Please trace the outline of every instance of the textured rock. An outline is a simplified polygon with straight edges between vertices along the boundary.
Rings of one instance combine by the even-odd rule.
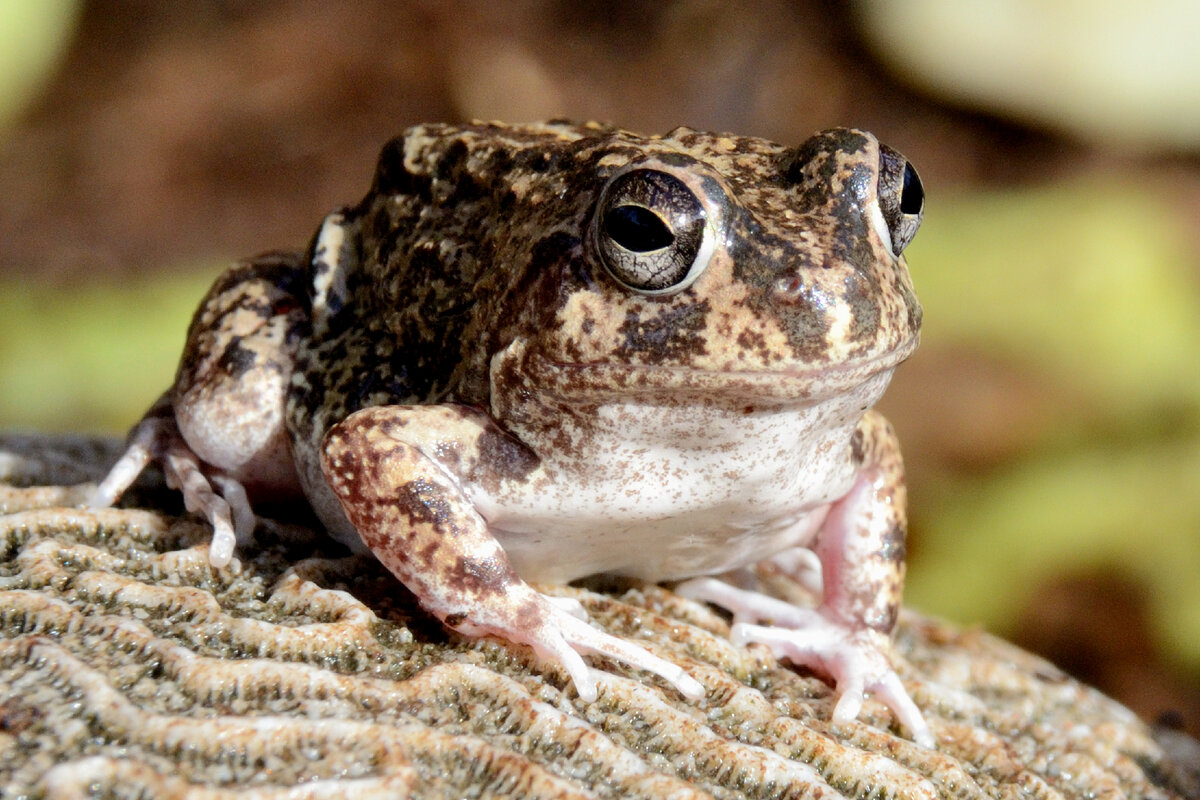
[[[858,723],[831,726],[832,694],[820,679],[779,665],[761,649],[742,650],[729,644],[724,617],[651,585],[600,583],[551,591],[581,599],[596,623],[686,666],[710,691],[705,704],[692,704],[647,676],[607,663],[619,676],[603,680],[598,702],[582,705],[560,671],[540,664],[523,648],[457,637],[415,608],[411,597],[371,559],[346,555],[301,525],[263,522],[255,545],[229,568],[216,570],[207,563],[207,529],[177,510],[177,499],[149,481],[133,497],[138,509],[75,510],[83,490],[36,486],[87,481],[116,455],[112,443],[8,436],[0,443],[0,569],[0,797],[240,797],[799,797],[1199,797],[1195,743],[1177,736],[1161,743],[1130,712],[1040,660],[979,631],[964,631],[908,613],[896,640],[900,674],[939,738],[937,752],[919,748],[895,730],[886,707],[869,700]],[[761,578],[776,593],[803,599],[799,588],[768,574]]]

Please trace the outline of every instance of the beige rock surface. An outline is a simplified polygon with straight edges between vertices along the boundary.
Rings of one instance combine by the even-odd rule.
[[[582,704],[559,671],[536,662],[529,650],[453,636],[415,607],[411,597],[372,560],[347,555],[300,525],[263,522],[255,545],[228,569],[215,570],[206,562],[207,529],[178,511],[177,499],[149,480],[121,510],[78,510],[82,490],[59,487],[93,479],[115,455],[115,443],[82,439],[0,436],[0,797],[647,797],[893,797],[916,798],[1200,797],[1197,745],[1184,738],[1159,739],[1127,710],[1030,655],[985,634],[906,614],[897,637],[899,671],[939,739],[936,752],[919,748],[899,733],[883,705],[869,701],[858,723],[831,726],[832,692],[819,678],[778,665],[765,651],[732,647],[724,617],[652,585],[600,583],[552,590],[582,600],[595,622],[682,664],[709,689],[705,704],[692,704],[647,676],[611,664],[597,703]],[[770,590],[803,601],[801,589],[765,574]]]

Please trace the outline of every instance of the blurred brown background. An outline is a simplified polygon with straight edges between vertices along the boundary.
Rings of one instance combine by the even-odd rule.
[[[234,257],[305,242],[326,211],[363,195],[381,143],[419,120],[597,118],[650,134],[682,124],[794,142],[832,124],[867,127],[915,162],[929,194],[925,226],[907,253],[927,319],[922,349],[899,373],[882,407],[900,431],[911,473],[913,526],[909,602],[965,624],[979,622],[1039,651],[1152,720],[1165,713],[1200,735],[1200,73],[1187,2],[1095,3],[1084,19],[1076,2],[832,2],[416,2],[46,0],[0,18],[0,50],[24,62],[0,66],[0,202],[0,427],[118,432],[169,382],[190,311],[220,266]]]

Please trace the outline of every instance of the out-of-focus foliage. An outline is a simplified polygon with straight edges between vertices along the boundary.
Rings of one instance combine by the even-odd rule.
[[[909,251],[919,293],[926,310],[925,348],[969,348],[1014,359],[1049,385],[1060,384],[1079,400],[1078,413],[1060,418],[1059,431],[1016,460],[980,474],[947,472],[920,510],[920,557],[910,573],[908,600],[924,609],[1002,629],[1039,581],[1054,572],[1102,566],[1146,580],[1157,628],[1178,655],[1200,668],[1200,377],[1200,283],[1179,214],[1162,200],[1124,182],[1094,180],[1050,188],[960,197],[940,205]]]
[[[1183,226],[1183,216],[1163,199],[1130,182],[1096,179],[1080,183],[934,199],[935,207],[908,253],[925,313],[924,342],[933,346],[972,345],[1013,357],[1067,383],[1081,383],[1104,413],[1128,414],[1134,426],[1170,406],[1185,402],[1193,412],[1200,412],[1200,370],[1183,367],[1200,364],[1200,275]]]
[[[35,429],[43,431],[104,431],[122,434],[172,381],[191,314],[214,276],[213,270],[163,274],[131,282],[87,284],[71,289],[10,281],[0,284],[0,416],[2,427]]]
[[[1089,0],[859,0],[857,6],[863,31],[882,59],[905,81],[955,103],[1063,130],[1094,140],[1146,148],[1198,148],[1200,142],[1200,49],[1196,46],[1200,20],[1200,5],[1191,0]]]
[[[14,117],[35,94],[56,63],[74,31],[81,3],[77,0],[0,0],[0,131]]]

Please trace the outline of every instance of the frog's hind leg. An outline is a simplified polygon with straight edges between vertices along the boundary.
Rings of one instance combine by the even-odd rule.
[[[920,710],[911,699],[892,665],[891,636],[899,613],[904,571],[906,517],[903,469],[896,435],[883,417],[872,410],[860,420],[852,446],[852,456],[859,468],[858,478],[850,492],[827,507],[810,556],[799,551],[782,553],[773,560],[776,567],[794,575],[804,587],[820,591],[821,601],[817,608],[798,606],[710,578],[693,579],[675,587],[680,595],[717,604],[735,615],[730,637],[738,644],[760,643],[768,646],[776,656],[821,671],[834,679],[840,696],[833,713],[834,722],[853,721],[860,713],[865,692],[873,692],[922,746],[932,746],[935,740]]]
[[[274,252],[237,265],[219,277],[194,316],[174,384],[131,431],[127,449],[94,492],[88,505],[105,506],[113,504],[152,460],[162,463],[169,485],[182,491],[187,509],[205,517],[215,529],[209,559],[217,567],[230,563],[235,544],[249,541],[255,522],[249,499],[286,497],[300,494],[284,421],[285,396],[294,366],[296,348],[308,317],[306,297],[301,293],[306,275],[300,255]]]

